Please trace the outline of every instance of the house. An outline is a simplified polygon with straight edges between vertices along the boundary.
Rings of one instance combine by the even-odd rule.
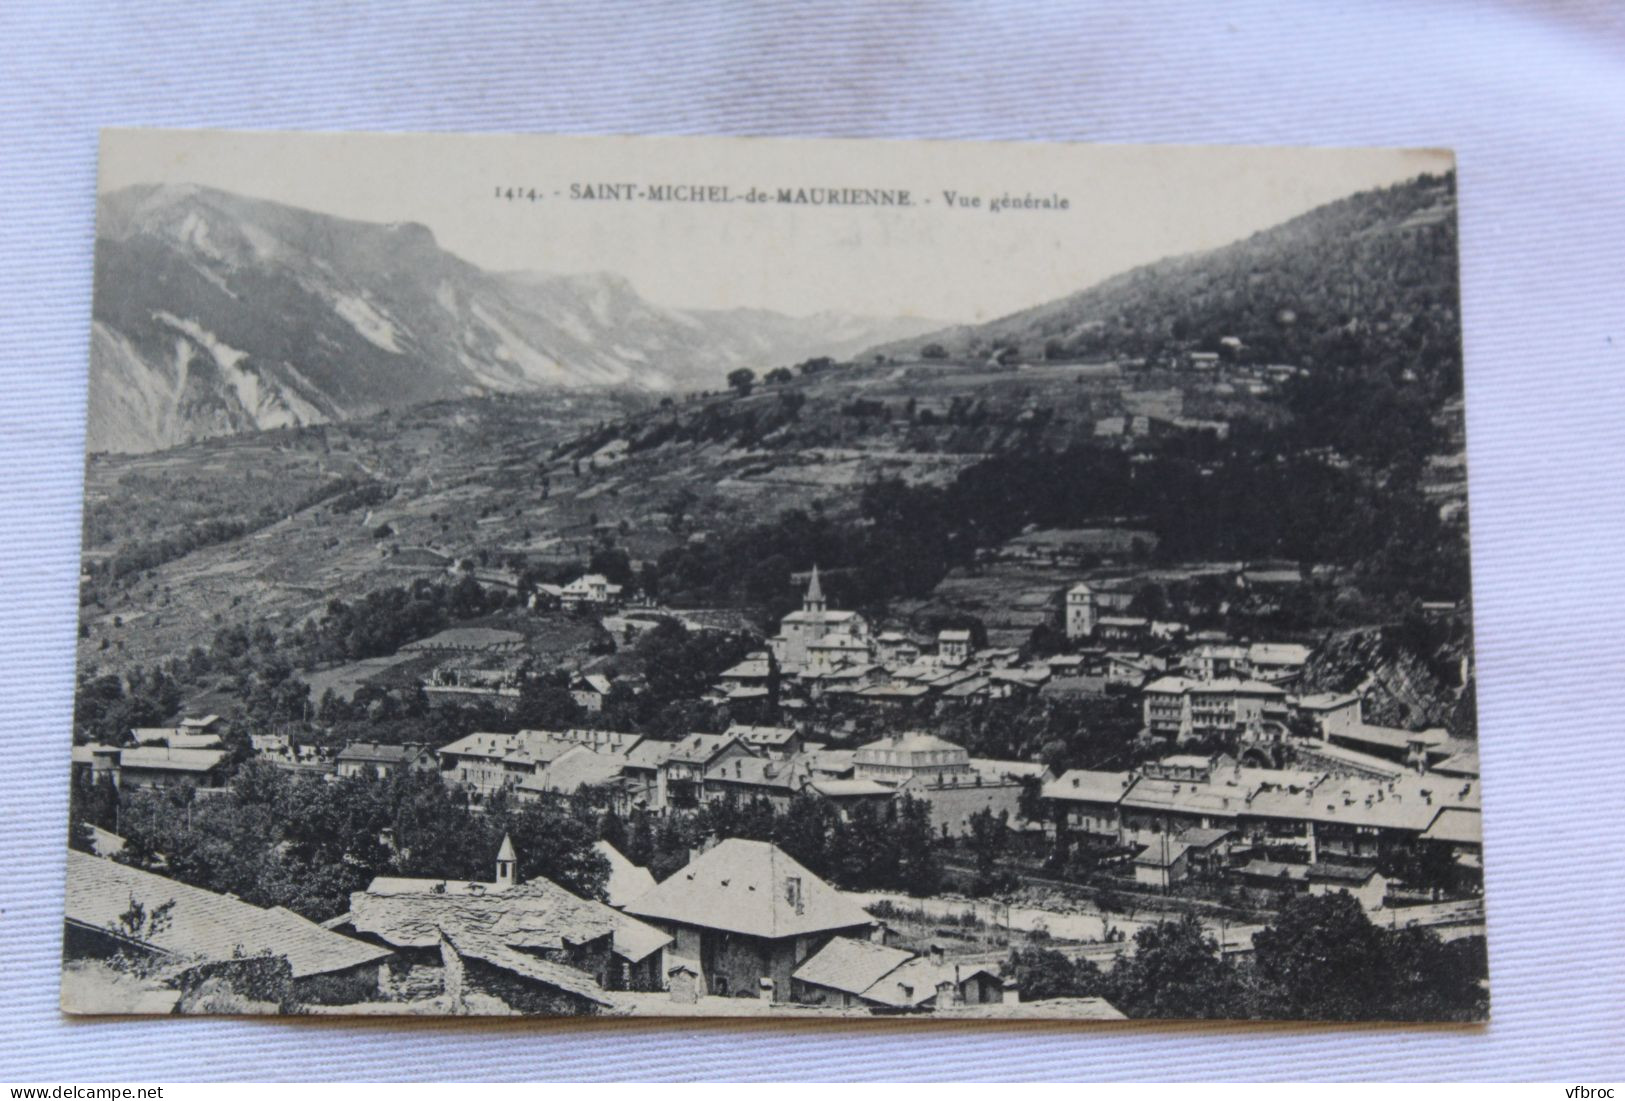
[[[1221,828],[1189,828],[1178,838],[1187,845],[1187,860],[1189,873],[1193,875],[1225,871],[1228,853],[1235,836],[1232,830]]]
[[[676,939],[672,954],[698,970],[703,989],[712,994],[753,994],[773,1000],[789,1000],[794,971],[838,935],[866,937],[874,923],[867,913],[774,845],[732,837],[711,848],[626,908],[627,913],[652,923]]]
[[[1152,735],[1182,741],[1213,735],[1236,733],[1267,720],[1284,721],[1287,713],[1284,689],[1261,681],[1234,678],[1198,679],[1179,676],[1165,676],[1146,684],[1141,693],[1146,730]]]
[[[952,666],[963,666],[969,659],[971,648],[971,631],[964,629],[941,630],[938,635],[938,658],[942,664]]]
[[[1291,710],[1317,730],[1321,738],[1326,738],[1333,731],[1361,724],[1362,702],[1360,695],[1349,693],[1316,693],[1298,697],[1291,702]]]
[[[522,735],[507,733],[475,732],[442,747],[437,753],[443,780],[449,785],[467,791],[474,802],[479,803],[516,782],[503,763],[520,746]]]
[[[1246,661],[1252,676],[1270,683],[1281,683],[1297,677],[1309,660],[1310,648],[1299,644],[1258,642],[1250,645],[1247,650]]]
[[[619,781],[627,761],[626,754],[614,752],[599,752],[584,745],[571,745],[543,767],[519,780],[514,789],[520,802],[566,800],[596,789],[606,792],[594,805],[607,807],[619,804]]]
[[[1061,830],[1115,840],[1121,835],[1120,806],[1122,799],[1138,779],[1134,773],[1122,771],[1071,770],[1041,787],[1041,797],[1051,809],[1056,826]]]
[[[802,752],[803,742],[795,728],[775,726],[755,726],[736,724],[726,729],[725,734],[737,737],[758,753],[780,759],[794,757]]]
[[[808,786],[808,791],[825,799],[835,808],[843,821],[849,821],[854,810],[861,805],[870,805],[885,811],[898,796],[899,791],[888,785],[870,779],[812,779]]]
[[[1145,846],[1133,859],[1134,874],[1137,885],[1144,887],[1165,890],[1186,878],[1189,868],[1187,857],[1191,846],[1182,840],[1164,833],[1159,839]]]
[[[620,604],[623,586],[610,583],[603,574],[586,574],[563,586],[559,592],[559,603],[567,610],[575,610],[584,607],[602,609]]]
[[[667,808],[666,775],[666,764],[674,747],[674,743],[645,739],[626,752],[622,772],[623,800],[628,809],[642,809],[661,812]]]
[[[370,777],[383,779],[407,770],[428,771],[437,768],[436,755],[423,744],[386,745],[366,742],[352,742],[345,746],[336,759],[337,775],[341,778]]]
[[[966,835],[973,817],[984,811],[1013,823],[1018,822],[1021,782],[1001,774],[985,774],[974,766],[964,748],[932,735],[913,731],[881,739],[858,748],[854,754],[854,778],[882,783],[909,797],[927,803],[932,830],[945,837]]]
[[[351,893],[349,911],[330,924],[396,950],[390,985],[395,997],[428,996],[450,992],[469,956],[508,974],[505,978],[487,975],[487,991],[520,1012],[594,1012],[594,1005],[608,1004],[603,991],[661,989],[664,985],[664,952],[672,939],[651,926],[596,900],[582,898],[544,877],[522,880],[518,874],[518,853],[506,836],[495,858],[495,878],[488,882],[378,876],[364,890]]]
[[[1388,854],[1414,847],[1447,809],[1479,810],[1481,796],[1474,781],[1458,783],[1453,778],[1408,774],[1387,781],[1349,777],[1329,777],[1309,787],[1262,789],[1252,796],[1239,823],[1243,832],[1256,843],[1294,851],[1307,863],[1375,864]]]
[[[757,757],[756,752],[735,735],[695,733],[673,744],[663,765],[665,795],[668,806],[684,809],[694,809],[706,800],[705,780],[708,772],[716,765],[737,757]]]
[[[1354,896],[1367,911],[1381,909],[1387,893],[1387,879],[1372,866],[1366,866],[1319,863],[1308,867],[1308,894],[1322,895],[1346,892]]]
[[[1118,652],[1107,655],[1105,679],[1108,685],[1139,688],[1151,677],[1166,669],[1166,660],[1155,655],[1134,653]]]
[[[1248,648],[1239,644],[1221,643],[1203,643],[1192,648],[1184,658],[1183,667],[1191,676],[1204,681],[1242,676],[1249,672]]]
[[[1148,618],[1136,616],[1102,616],[1096,621],[1095,636],[1105,642],[1133,642],[1145,639],[1150,635],[1151,622]]]
[[[108,859],[70,850],[67,856],[64,956],[100,958],[131,949],[147,957],[207,968],[244,956],[266,955],[286,958],[290,968],[294,995],[304,1001],[344,1004],[366,1000],[380,990],[380,966],[393,955],[391,950],[330,931],[280,907],[262,908]],[[63,1010],[76,1013],[128,1013],[126,1005],[72,1004],[65,988]],[[137,906],[146,917],[133,918]]]
[[[940,946],[934,945],[923,955],[862,940],[838,936],[798,968],[792,977],[793,997],[797,1002],[841,1007],[864,1006],[893,1009],[946,1009],[952,1006],[1003,1003],[1005,985],[995,966],[948,962]]]
[[[895,667],[908,665],[920,660],[920,647],[903,633],[895,631],[880,632],[875,638],[875,657],[878,662],[889,667]]]
[[[808,762],[799,758],[788,759],[735,755],[716,761],[706,769],[704,776],[704,797],[707,802],[732,798],[743,804],[757,799],[764,800],[779,814],[787,811],[795,797],[807,789],[813,779]]]
[[[818,570],[815,564],[811,574],[801,610],[785,616],[781,621],[779,633],[770,640],[770,646],[781,670],[793,675],[818,668],[833,668],[846,663],[872,660],[872,647],[867,619],[855,612],[829,609],[823,593]]]
[[[755,653],[719,674],[717,685],[726,692],[753,689],[767,689],[773,675],[773,663],[767,653]]]
[[[94,743],[74,745],[71,751],[72,770],[76,779],[88,778],[91,782],[99,782],[105,777],[117,784],[120,758],[123,751],[118,747]]]
[[[222,732],[224,723],[219,715],[212,713],[201,716],[190,716],[182,719],[179,725],[182,729],[195,734],[218,734]]]
[[[601,674],[576,675],[572,680],[569,691],[573,701],[584,710],[595,714],[601,712],[611,690],[610,678]]]
[[[202,789],[216,789],[225,786],[228,768],[226,751],[218,749],[193,749],[162,746],[138,746],[119,750],[113,779],[123,788],[151,788],[187,783]]]
[[[899,786],[918,779],[926,783],[941,783],[958,778],[971,779],[974,774],[967,751],[959,745],[923,732],[907,732],[867,743],[856,750],[853,756],[855,778],[875,780]]]

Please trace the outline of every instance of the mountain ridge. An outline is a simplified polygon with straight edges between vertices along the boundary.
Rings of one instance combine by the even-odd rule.
[[[758,310],[683,311],[650,303],[616,273],[488,272],[443,249],[428,226],[413,222],[371,224],[194,185],[136,185],[102,196],[99,207],[87,449],[146,452],[220,434],[348,419],[395,406],[483,394],[612,388],[672,392],[717,387],[736,366],[763,368],[820,355],[844,356],[882,339],[938,327],[935,321],[877,318],[794,317]]]

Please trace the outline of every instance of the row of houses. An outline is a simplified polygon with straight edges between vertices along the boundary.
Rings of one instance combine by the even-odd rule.
[[[1333,865],[1358,869],[1357,873],[1316,872],[1323,876],[1363,875],[1387,856],[1434,842],[1447,847],[1465,870],[1481,869],[1480,789],[1476,779],[1408,773],[1380,780],[1301,769],[1247,768],[1228,756],[1179,755],[1148,763],[1133,771],[1072,770],[1044,784],[1041,793],[1054,828],[1084,840],[1135,852],[1136,878],[1163,888],[1206,864],[1230,866],[1237,857],[1256,855],[1269,861],[1315,869]]]
[[[864,801],[885,807],[904,794],[924,801],[930,809],[933,829],[947,837],[966,832],[971,817],[983,810],[1015,820],[1023,777],[1042,777],[1042,766],[1027,763],[974,759],[959,745],[921,732],[904,733],[851,749],[836,749],[808,741],[793,727],[736,725],[719,734],[697,733],[672,742],[643,739],[639,735],[592,730],[470,734],[437,752],[442,778],[480,803],[503,790],[522,800],[570,796],[589,786],[599,788],[620,810],[685,811],[722,799],[762,800],[781,812],[799,795],[827,798],[845,813]]]

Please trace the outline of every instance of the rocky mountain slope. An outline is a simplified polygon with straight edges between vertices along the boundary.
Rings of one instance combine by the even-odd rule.
[[[487,272],[443,250],[426,226],[352,221],[209,189],[185,186],[136,186],[102,197],[99,213],[88,438],[90,451],[149,451],[205,437],[253,429],[328,422],[433,400],[482,394],[611,387],[661,392],[717,387],[735,366],[762,368],[819,355],[846,356],[872,344],[936,327],[932,322],[825,315],[796,318],[761,310],[683,311],[653,305],[619,276]]]

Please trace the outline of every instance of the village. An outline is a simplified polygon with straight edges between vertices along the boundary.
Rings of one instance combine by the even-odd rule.
[[[112,860],[125,840],[106,828],[75,859],[66,918],[72,982],[97,983],[96,959],[192,955],[186,980],[142,994],[183,1010],[245,958],[286,957],[302,1004],[314,1012],[593,1013],[914,1013],[1122,1017],[1104,998],[1025,999],[1000,963],[1023,945],[1108,965],[1136,949],[1128,931],[1193,914],[1227,959],[1249,954],[1252,934],[1292,899],[1346,892],[1381,927],[1431,927],[1447,940],[1483,934],[1477,743],[1438,727],[1412,730],[1368,722],[1361,692],[1299,692],[1311,648],[1303,643],[1238,639],[1137,613],[1135,585],[1111,578],[1072,582],[1056,594],[1056,652],[978,643],[982,629],[946,626],[927,639],[831,605],[815,564],[795,609],[758,648],[719,672],[699,702],[730,719],[719,730],[663,739],[592,723],[572,728],[473,732],[442,744],[351,741],[337,748],[272,731],[247,731],[251,760],[320,784],[431,775],[477,816],[485,806],[537,805],[662,823],[747,810],[778,821],[809,799],[855,829],[899,829],[905,814],[920,814],[951,878],[933,893],[839,890],[770,841],[707,833],[661,881],[604,838],[594,846],[610,867],[602,898],[581,897],[542,876],[520,877],[513,839],[505,836],[486,880],[380,875],[350,897],[348,911],[319,923],[168,879],[160,857],[145,870]],[[931,716],[1032,700],[1112,697],[1135,710],[1141,723],[1133,759],[1114,769],[1055,769],[1040,760],[982,758],[935,732]],[[76,744],[73,756],[80,782],[208,799],[230,794],[240,759],[225,719],[204,715],[130,731],[126,744]],[[599,619],[625,644],[661,622],[664,610],[594,573],[536,591],[530,601]],[[422,675],[425,692],[475,693],[500,705],[520,695],[522,677],[453,675],[436,666]],[[612,697],[641,687],[578,668],[566,681],[577,715],[600,718]],[[512,646],[495,632],[463,631],[430,647],[443,656]],[[1254,585],[1284,580],[1255,569]]]

